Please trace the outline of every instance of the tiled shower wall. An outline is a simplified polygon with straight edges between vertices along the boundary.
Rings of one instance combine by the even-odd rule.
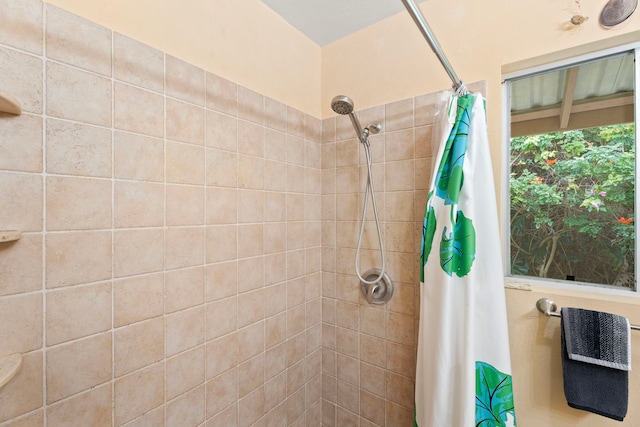
[[[323,267],[323,425],[333,427],[413,426],[413,415],[419,284],[418,259],[424,205],[426,198],[431,167],[431,142],[435,112],[435,96],[423,96],[364,110],[359,115],[363,126],[376,122],[382,123],[383,132],[369,137],[373,159],[372,168],[379,218],[383,234],[386,270],[394,283],[394,295],[386,305],[368,305],[361,293],[354,266],[367,170],[364,149],[354,137],[355,133],[349,119],[343,116],[323,120],[322,173]],[[381,266],[373,207],[370,200],[360,256],[360,272]]]
[[[357,140],[350,120],[345,115],[323,120],[322,128],[323,310],[323,401],[322,422],[327,427],[359,426],[364,427],[404,427],[413,426],[415,373],[419,308],[419,257],[425,205],[430,184],[430,174],[440,133],[438,112],[446,110],[447,93],[441,92],[412,98],[360,111],[359,116],[363,126],[378,122],[382,125],[382,133],[369,137],[372,155],[372,168],[378,211],[383,237],[386,270],[394,283],[394,295],[386,305],[369,305],[362,295],[354,264],[367,177],[366,158],[363,147]],[[360,255],[360,274],[373,267],[382,267],[372,203],[369,199]],[[469,85],[470,91],[486,93],[486,81]]]
[[[22,240],[0,244],[0,356],[21,352],[25,357],[20,371],[0,392],[0,427],[51,426],[320,426],[322,405],[321,121],[276,101],[38,0],[0,0],[0,89],[21,101],[25,113],[19,116],[0,115],[0,230],[22,230]]]

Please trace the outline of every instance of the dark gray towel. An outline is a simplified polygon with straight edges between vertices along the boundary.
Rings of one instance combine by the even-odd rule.
[[[607,350],[600,352],[600,348],[609,348],[613,347],[599,338],[612,336],[614,332],[606,330],[613,327],[614,322],[606,320],[600,323],[601,314],[608,314],[587,310],[568,308],[561,308],[561,346],[564,388],[565,396],[569,405],[574,408],[588,411],[623,422],[628,406],[628,371],[581,360],[572,360],[567,350],[569,343],[568,338],[571,337],[573,352],[579,347],[590,358],[600,359],[604,355],[605,359],[612,357],[611,352]],[[575,346],[576,336],[586,335],[586,342],[590,341],[593,348],[588,351],[588,346],[582,345]],[[619,355],[612,358],[621,360]],[[599,345],[602,340],[604,345]],[[630,356],[630,352],[625,355]]]

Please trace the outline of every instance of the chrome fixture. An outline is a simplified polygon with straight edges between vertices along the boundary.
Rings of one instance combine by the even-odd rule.
[[[372,159],[368,137],[371,134],[377,134],[381,129],[381,125],[377,123],[370,124],[363,129],[357,117],[354,113],[354,103],[348,96],[340,95],[333,98],[331,105],[332,110],[341,115],[348,115],[354,127],[356,133],[365,150],[367,165],[367,180],[362,217],[355,258],[355,272],[362,285],[362,291],[369,304],[382,304],[390,299],[393,293],[393,283],[385,271],[385,258],[381,227],[380,225],[376,200],[372,175]],[[370,269],[363,276],[360,272],[359,261],[366,216],[369,193],[371,197],[374,212],[382,263],[381,269]]]

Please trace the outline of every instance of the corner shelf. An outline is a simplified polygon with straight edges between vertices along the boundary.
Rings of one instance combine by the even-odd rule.
[[[1,91],[0,92],[0,113],[7,113],[16,115],[20,115],[22,113],[22,109],[20,104],[18,100],[7,94]]]
[[[0,243],[10,242],[18,240],[22,237],[22,233],[20,231],[14,230],[7,230],[5,231],[0,231]]]
[[[22,363],[22,354],[16,353],[4,357],[0,357],[0,389],[6,384],[16,375],[20,368]]]

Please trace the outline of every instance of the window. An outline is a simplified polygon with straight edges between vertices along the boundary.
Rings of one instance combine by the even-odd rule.
[[[637,139],[635,103],[638,73],[634,66],[639,46],[624,47],[506,76],[505,89],[507,120],[508,153],[505,159],[508,184],[504,192],[508,202],[504,211],[506,272],[509,276],[533,278],[560,283],[598,286],[622,290],[636,290],[637,245],[636,238],[636,143]]]

